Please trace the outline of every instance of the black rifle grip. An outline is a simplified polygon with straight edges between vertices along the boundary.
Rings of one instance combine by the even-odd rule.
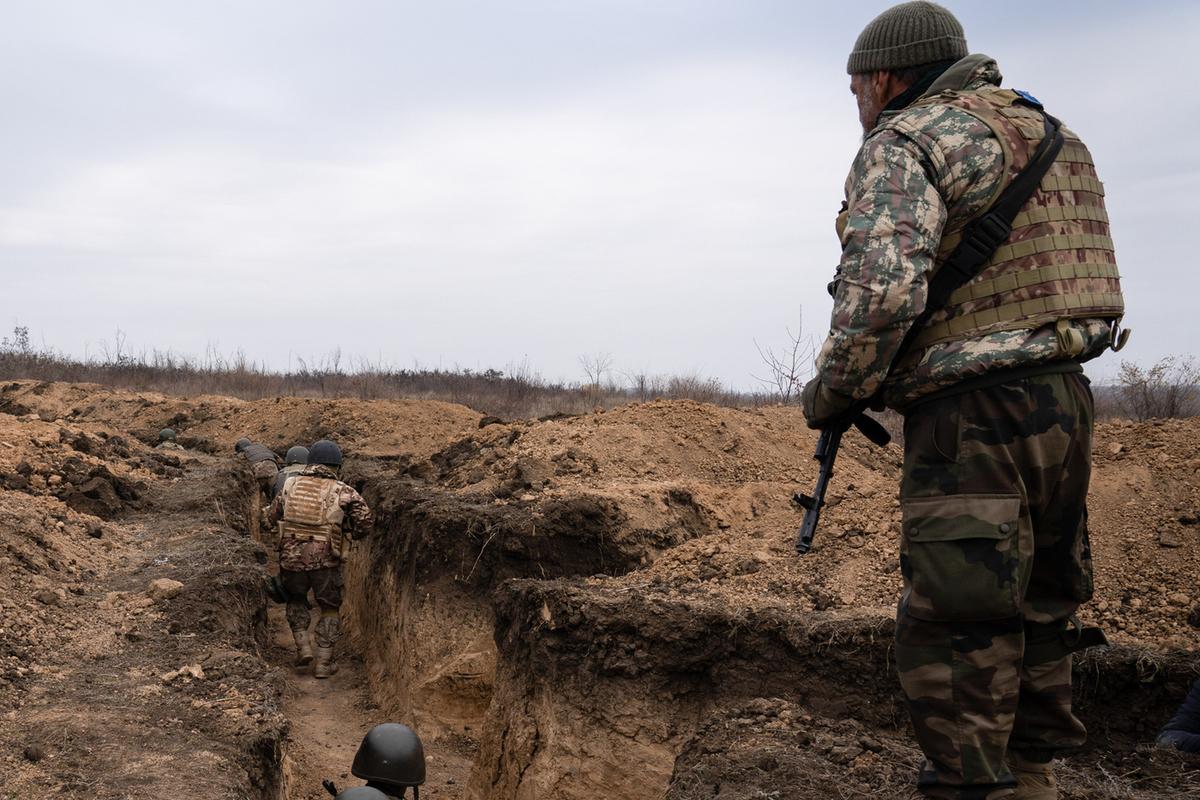
[[[863,413],[855,417],[853,424],[861,433],[873,443],[880,447],[885,447],[890,443],[891,437],[887,430],[875,419]]]

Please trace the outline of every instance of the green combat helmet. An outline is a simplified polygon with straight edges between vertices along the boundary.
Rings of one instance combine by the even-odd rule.
[[[309,449],[303,446],[297,445],[291,447],[287,452],[285,458],[285,466],[300,464],[307,464],[309,459]]]
[[[343,455],[339,445],[329,440],[323,439],[316,442],[309,448],[308,461],[310,465],[318,464],[336,468],[341,467],[343,460]]]
[[[250,446],[251,442],[248,438],[242,437],[235,444],[235,452],[240,453]]]
[[[176,437],[176,432],[171,428],[164,428],[159,433],[159,440],[163,442],[170,441],[175,441]]]
[[[353,762],[351,772],[355,776],[368,781],[368,786],[379,789],[393,796],[403,797],[407,788],[412,786],[414,800],[419,800],[419,786],[425,782],[426,766],[422,743],[414,731],[405,725],[394,723],[386,723],[375,726],[367,733],[360,745]]]
[[[388,796],[382,792],[374,788],[367,786],[348,788],[336,795],[336,800],[388,800]]]

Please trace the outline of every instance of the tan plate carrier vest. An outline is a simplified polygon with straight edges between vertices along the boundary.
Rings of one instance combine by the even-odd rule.
[[[283,518],[280,523],[280,538],[330,542],[333,553],[340,554],[342,542],[342,524],[345,514],[339,503],[338,480],[309,475],[300,475],[289,481],[285,488],[284,509]]]
[[[1125,310],[1103,196],[1104,192],[1088,150],[1075,134],[1063,127],[1064,146],[1037,189],[1015,218],[1010,239],[999,247],[977,277],[953,293],[946,308],[933,315],[925,330],[915,339],[914,352],[937,343],[972,339],[997,331],[1032,329],[1056,322],[1061,344],[1069,355],[1078,356],[1083,347],[1082,337],[1065,326],[1068,319],[1101,318],[1118,323]],[[978,90],[940,93],[917,103],[947,105],[967,112],[989,127],[1002,145],[1006,172],[989,206],[1028,162],[1046,133],[1041,112],[1017,102],[1020,98],[1014,91],[989,86]],[[940,266],[957,245],[968,219],[942,237],[936,264]]]

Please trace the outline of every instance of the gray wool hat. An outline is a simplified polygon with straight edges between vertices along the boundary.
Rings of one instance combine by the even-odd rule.
[[[951,12],[942,6],[923,0],[898,4],[883,12],[868,24],[859,36],[849,57],[847,70],[851,75],[886,70],[893,70],[941,61],[962,59],[969,54],[963,28]]]

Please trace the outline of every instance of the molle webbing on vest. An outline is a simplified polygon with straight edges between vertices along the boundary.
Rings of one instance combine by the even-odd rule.
[[[1119,278],[1115,264],[1085,262],[1065,265],[1055,265],[1001,275],[995,278],[970,283],[962,287],[951,295],[950,302],[956,304],[1000,294],[1012,292],[1018,289],[1052,281],[1060,281],[1084,278]]]
[[[280,536],[319,541],[331,541],[340,534],[340,522],[341,510],[336,501],[337,480],[306,475],[300,475],[289,483],[284,501],[284,514],[280,526]]]
[[[1063,128],[1064,144],[1033,194],[1014,218],[1009,239],[998,247],[976,277],[952,293],[946,307],[933,314],[914,340],[914,352],[938,343],[974,339],[995,331],[1033,329],[1065,319],[1095,318],[1118,319],[1124,312],[1120,281],[1103,198],[1104,189],[1095,171],[1089,150],[1073,133]],[[971,91],[946,93],[920,102],[949,105],[971,114],[990,128],[999,141],[1005,157],[1005,177],[997,193],[1002,192],[1026,166],[1047,132],[1042,112],[1021,102],[1015,93],[991,86]],[[968,220],[954,225],[942,239],[935,267],[935,275],[960,241]]]
[[[1052,319],[1103,316],[1114,308],[1123,310],[1123,302],[1121,293],[1105,294],[1052,295],[1004,305],[956,317],[930,326],[917,341],[918,346],[924,346],[926,339],[930,342],[962,338],[967,334],[985,328],[990,331],[1012,330],[1029,328],[1028,319],[1052,314]]]

